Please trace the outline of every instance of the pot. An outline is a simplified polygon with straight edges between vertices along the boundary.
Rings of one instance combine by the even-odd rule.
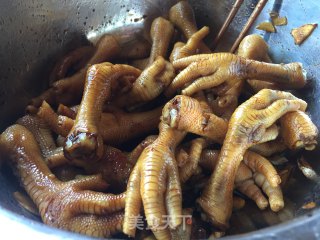
[[[1,131],[18,117],[23,115],[24,109],[28,101],[47,87],[49,73],[57,59],[69,51],[84,44],[88,41],[94,42],[104,33],[113,31],[122,32],[132,37],[138,33],[145,34],[153,18],[160,15],[165,15],[168,10],[176,1],[146,0],[98,0],[94,1],[84,0],[61,0],[51,1],[37,0],[31,1],[14,0],[0,2],[0,84],[0,127]],[[275,63],[301,61],[308,73],[308,87],[299,93],[302,98],[308,102],[308,110],[314,123],[320,127],[320,80],[320,40],[320,28],[316,29],[310,37],[300,46],[295,45],[290,33],[291,29],[307,23],[313,23],[319,20],[320,3],[315,0],[301,1],[279,0],[270,0],[250,30],[250,33],[257,33],[263,36],[270,46],[270,54]],[[250,211],[247,215],[253,222],[253,226],[242,224],[242,228],[233,227],[229,232],[233,235],[226,238],[275,239],[289,238],[294,239],[311,239],[319,237],[320,231],[320,211],[317,207],[307,211],[301,208],[306,202],[313,201],[320,205],[320,185],[305,178],[300,172],[296,171],[294,184],[289,185],[285,192],[289,203],[288,214],[276,221],[272,213],[266,211],[262,212],[251,206],[242,211]],[[0,222],[3,237],[10,233],[11,239],[21,239],[21,236],[29,238],[50,239],[90,239],[86,237],[49,227],[41,223],[39,218],[31,214],[19,206],[13,197],[13,192],[19,190],[19,184],[12,174],[10,169],[4,166],[0,172]],[[234,0],[219,1],[191,0],[199,26],[209,25],[211,33],[206,42],[213,41],[215,35],[219,30],[231,8]],[[222,51],[228,51],[256,5],[257,0],[245,0],[236,17],[216,49]],[[260,22],[270,20],[269,11],[277,11],[280,15],[288,17],[288,24],[284,26],[279,26],[276,33],[267,33],[254,28]],[[319,147],[315,150],[305,154],[305,158],[314,166],[316,170],[320,170]],[[293,165],[299,156],[298,152],[289,157]],[[268,226],[275,223],[278,225]]]

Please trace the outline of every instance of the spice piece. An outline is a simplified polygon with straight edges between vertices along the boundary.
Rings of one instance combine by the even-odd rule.
[[[274,26],[273,26],[271,22],[263,22],[261,23],[255,28],[261,30],[268,32],[274,32],[272,33],[276,32],[276,30]]]
[[[279,17],[279,14],[276,12],[270,12],[269,14],[272,20],[273,25],[276,26],[280,26],[287,25],[287,18],[285,17]]]
[[[319,24],[306,24],[302,26],[301,27],[292,29],[291,34],[293,37],[296,45],[300,45],[301,44],[310,36],[313,31],[317,26]]]
[[[302,209],[312,209],[316,207],[316,203],[312,201],[312,202],[307,203],[302,206]]]
[[[287,18],[285,17],[276,17],[278,18],[273,18],[272,21],[273,25],[278,26],[288,25],[287,24]]]
[[[305,160],[303,156],[297,161],[299,168],[305,176],[309,179],[313,181],[317,181],[319,180],[319,176],[318,175],[308,162]]]

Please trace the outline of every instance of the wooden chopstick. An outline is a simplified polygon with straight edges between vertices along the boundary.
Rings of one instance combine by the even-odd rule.
[[[268,0],[260,0],[256,6],[254,10],[249,18],[247,22],[240,33],[238,37],[234,43],[230,51],[232,53],[236,52],[235,51],[238,47],[240,43],[245,36],[248,31],[256,19],[259,15],[261,11],[262,11]]]
[[[232,21],[240,8],[244,0],[236,0],[236,1],[233,6],[230,12],[222,26],[219,32],[214,40],[212,44],[212,51],[213,51],[224,34]]]

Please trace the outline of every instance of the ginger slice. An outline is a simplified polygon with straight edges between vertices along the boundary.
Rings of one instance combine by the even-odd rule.
[[[287,25],[287,18],[285,17],[280,17],[279,14],[280,13],[274,12],[273,11],[268,14],[270,15],[273,25],[276,26],[280,26]]]
[[[312,202],[309,202],[303,205],[302,208],[303,209],[312,209],[316,207],[317,206],[315,202],[311,201]]]
[[[287,25],[287,18],[285,17],[276,17],[278,18],[273,18],[272,21],[274,26],[280,26]]]
[[[297,45],[301,45],[311,34],[313,31],[318,25],[319,24],[305,24],[300,27],[292,29],[291,31],[291,35],[293,36],[295,44]]]
[[[268,32],[272,32],[272,33],[276,32],[276,30],[272,23],[270,22],[263,22],[259,24],[258,25],[256,28],[256,29],[261,30]]]

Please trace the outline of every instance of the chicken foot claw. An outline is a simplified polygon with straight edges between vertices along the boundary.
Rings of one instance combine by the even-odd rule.
[[[318,129],[316,125],[312,122],[309,116],[305,113],[301,111],[294,111],[296,112],[288,113],[280,119],[281,129],[281,134],[284,142],[287,147],[292,150],[303,148],[307,150],[312,150],[317,146]]]
[[[193,98],[186,96],[181,95],[177,95],[164,106],[163,111],[162,120],[172,127],[181,131],[186,131],[206,137],[219,143],[222,143],[224,138],[227,131],[228,123],[223,119],[218,117],[202,108],[201,103],[197,100]]]
[[[86,73],[89,67],[93,65],[112,60],[116,58],[130,58],[143,57],[148,52],[149,46],[143,38],[139,37],[135,39],[128,39],[127,34],[121,35],[113,34],[115,35],[106,34],[100,38],[96,45],[96,49],[92,57],[90,58],[85,66],[72,76],[64,78],[54,83],[53,87],[55,94],[56,99],[59,103],[68,104],[76,103],[77,101],[81,99],[81,94],[83,91],[85,83],[85,79]]]
[[[212,54],[204,54],[196,55],[179,59],[173,62],[174,69],[183,69],[175,78],[166,90],[166,95],[171,96],[178,89],[183,88],[182,94],[190,96],[196,92],[207,89],[216,87],[222,84],[226,85],[225,89],[230,89],[233,85],[246,79],[258,79],[262,81],[269,81],[290,85],[296,88],[300,88],[304,86],[306,82],[306,75],[301,63],[277,64],[266,63],[248,59],[228,53],[216,53]],[[190,83],[192,83],[184,88],[184,85]]]
[[[162,57],[158,56],[141,74],[137,80],[133,83],[132,87],[129,92],[120,96],[115,100],[115,104],[120,107],[126,106],[130,106],[141,103],[147,102],[152,100],[159,96],[163,91],[171,82],[175,76],[175,71],[171,63],[167,61]]]
[[[252,146],[267,140],[271,140],[276,138],[278,133],[274,126],[275,121],[288,112],[300,110],[305,111],[307,106],[306,102],[297,98],[290,93],[267,89],[262,90],[238,107],[230,119],[227,133],[224,141],[216,168],[211,176],[209,182],[198,201],[201,207],[208,216],[211,222],[217,227],[224,230],[228,227],[228,223],[232,210],[232,194],[236,173],[246,150]]]
[[[172,23],[178,28],[187,39],[190,39],[197,31],[197,25],[195,19],[195,15],[193,10],[191,6],[188,2],[189,1],[179,1],[178,3],[171,7],[170,11],[169,12],[169,18]],[[201,53],[209,53],[211,52],[209,48],[201,41],[199,43],[199,49]]]
[[[160,132],[158,138],[142,152],[129,178],[127,189],[127,198],[125,210],[125,216],[124,220],[123,231],[130,236],[135,236],[135,226],[133,221],[139,214],[142,203],[148,224],[153,232],[157,239],[170,239],[170,232],[168,228],[164,227],[166,223],[162,221],[165,215],[170,215],[170,227],[174,229],[182,222],[180,217],[182,209],[182,196],[178,170],[174,156],[175,148],[184,137],[185,133],[173,129],[164,123],[160,123],[159,128]]]
[[[167,20],[162,17],[157,17],[159,18],[154,19],[152,23],[150,31],[150,35],[152,42],[152,46],[149,59],[148,62],[148,66],[149,66],[155,61],[157,57],[162,56],[160,57],[166,58],[167,53],[169,45],[174,33],[174,28],[171,22]]]
[[[173,61],[181,58],[190,56],[196,54],[199,49],[200,45],[203,44],[202,39],[206,37],[209,33],[209,28],[207,27],[203,27],[189,38],[186,44],[179,42],[175,43],[175,44],[170,56],[170,62],[174,62]]]
[[[179,153],[185,154],[186,159],[185,162],[182,167],[179,168],[179,174],[181,183],[185,183],[190,177],[196,173],[197,173],[198,168],[198,164],[200,160],[201,154],[203,149],[207,144],[206,140],[202,138],[197,138],[193,140],[192,140],[190,144],[189,153],[185,152],[182,148]],[[178,154],[177,159],[177,161],[179,156]]]
[[[278,211],[284,207],[284,203],[283,198],[282,191],[280,187],[281,180],[279,175],[276,170],[270,162],[259,154],[252,152],[248,150],[244,155],[243,162],[241,162],[235,176],[235,189],[239,191],[243,194],[254,201],[261,210],[265,209],[270,203],[270,208],[274,211]],[[208,171],[213,171],[216,167],[220,151],[216,150],[211,150],[205,149],[201,154],[199,165]],[[268,197],[268,201],[263,194],[263,191]]]
[[[137,69],[128,65],[123,65],[119,64],[113,65],[109,63],[103,63],[94,65],[88,69],[86,82],[83,97],[73,126],[67,137],[64,149],[66,157],[70,159],[77,158],[75,159],[98,160],[102,157],[103,151],[103,140],[100,132],[99,131],[99,124],[101,117],[102,110],[104,102],[111,96],[111,88],[114,83],[119,77],[127,75],[139,76],[140,70]]]
[[[159,107],[152,110],[144,112],[130,113],[120,112],[116,111],[112,113],[102,113],[98,128],[101,135],[105,143],[113,143],[114,145],[118,145],[134,138],[139,137],[156,129],[160,121],[162,107]],[[44,101],[37,114],[54,132],[63,137],[66,137],[72,128],[74,124],[74,120],[68,117],[59,115]]]
[[[238,190],[256,202],[257,206],[261,209],[265,209],[270,203],[270,208],[274,211],[278,211],[284,207],[283,195],[280,187],[281,179],[277,172],[271,163],[266,159],[260,155],[251,151],[247,151],[244,155],[243,161],[244,165],[240,164],[235,181],[235,185]],[[269,201],[263,196],[262,191],[268,196]],[[244,169],[245,166],[248,170]]]
[[[68,182],[63,182],[57,179],[55,175],[50,171],[42,157],[40,150],[35,139],[29,130],[20,125],[13,125],[0,135],[0,147],[2,154],[6,154],[11,164],[16,170],[24,187],[31,198],[38,208],[43,222],[51,226],[89,235],[99,237],[106,237],[121,230],[123,215],[120,211],[124,209],[125,201],[125,194],[116,195],[99,192],[94,192],[105,190],[109,185],[103,180],[100,175],[96,175],[73,180]]]

